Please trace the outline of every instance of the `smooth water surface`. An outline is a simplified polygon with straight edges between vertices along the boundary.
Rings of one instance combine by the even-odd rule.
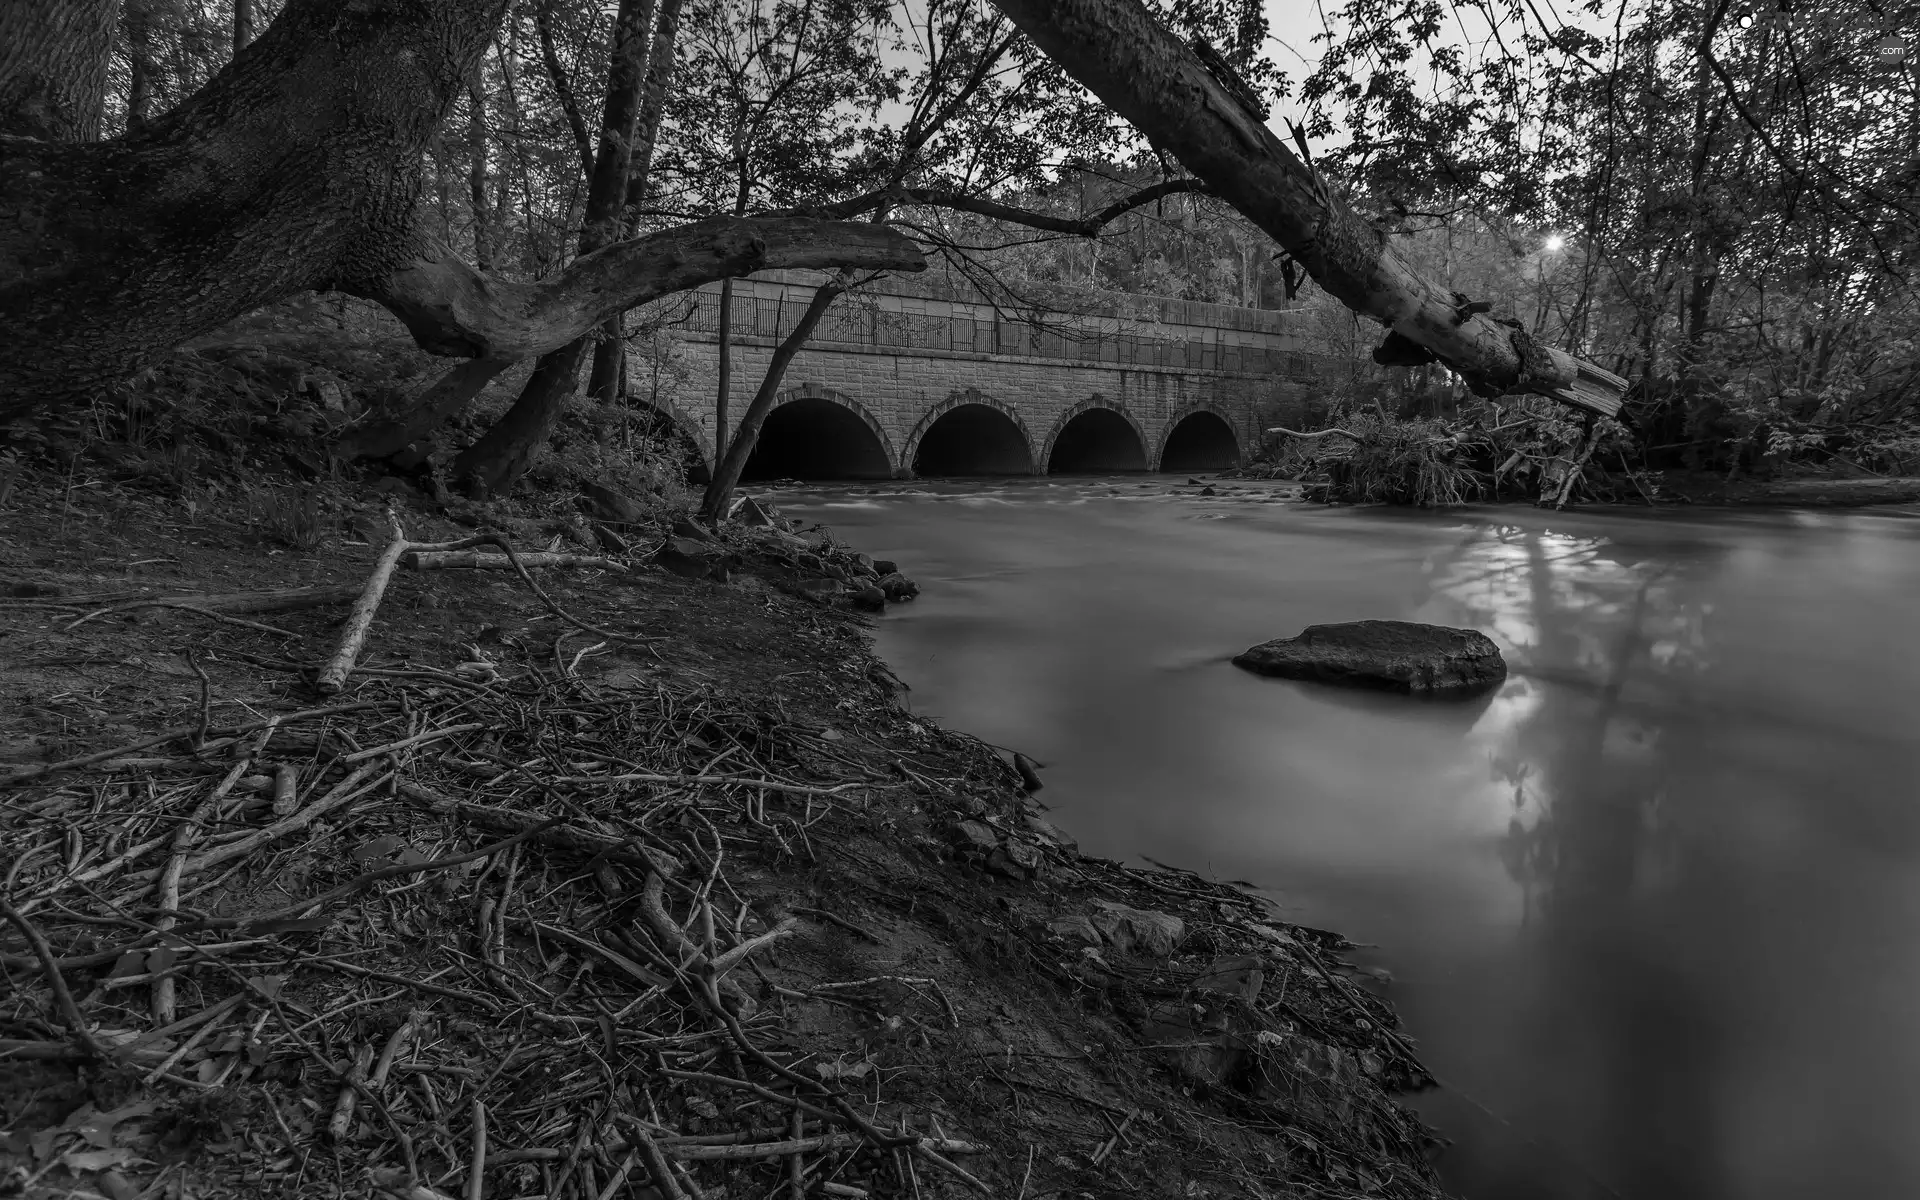
[[[924,713],[1046,762],[1044,799],[1091,854],[1165,861],[1269,886],[1295,917],[1370,943],[1429,1065],[1450,1089],[1414,1101],[1456,1144],[1443,1161],[1450,1184],[1472,1200],[1888,1198],[1920,1196],[1920,648],[1920,522],[1913,511],[1828,515],[1782,512],[1556,515],[1515,507],[1426,515],[1279,504],[1244,486],[1217,499],[1173,498],[1135,480],[886,486],[779,493],[784,512],[826,522],[855,546],[898,561],[926,590],[879,621],[879,644]],[[1514,673],[1490,699],[1449,705],[1254,677],[1225,661],[1242,648],[1314,623],[1372,617],[1474,626],[1500,642]]]

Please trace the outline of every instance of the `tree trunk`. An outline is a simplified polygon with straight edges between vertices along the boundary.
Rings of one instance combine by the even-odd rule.
[[[450,474],[457,478],[470,478],[479,494],[502,495],[526,472],[565,402],[577,388],[579,369],[588,344],[584,339],[576,339],[542,356],[513,406],[481,438],[455,458]]]
[[[152,83],[155,69],[152,44],[153,23],[150,0],[126,0],[121,19],[128,48],[129,70],[126,127],[128,133],[138,132],[150,118]]]
[[[414,397],[404,412],[360,427],[348,433],[336,447],[344,458],[396,458],[401,466],[415,466],[426,457],[426,448],[418,445],[444,423],[458,413],[494,379],[512,365],[512,360],[479,358],[466,360],[443,375],[421,395]]]
[[[648,60],[646,84],[632,140],[632,148],[621,219],[621,237],[630,237],[635,225],[635,209],[646,192],[663,109],[665,90],[672,72],[682,0],[662,0]],[[622,318],[615,318],[602,327],[602,336],[595,345],[589,385],[589,395],[603,403],[613,403],[625,397],[626,357]]]
[[[113,35],[119,11],[118,0],[7,0],[0,4],[0,135],[16,135],[56,142],[90,142],[100,136]]]
[[[476,66],[474,80],[468,89],[470,159],[468,177],[468,187],[472,225],[475,264],[482,272],[492,269],[489,204],[487,186],[487,162],[489,149],[485,119],[484,66]]]
[[[625,366],[624,343],[624,313],[612,318],[600,327],[592,341],[591,365],[589,370],[588,397],[597,404],[610,405],[618,402],[624,394],[623,378]]]
[[[715,403],[715,432],[713,441],[716,465],[724,458],[728,444],[729,401],[731,382],[731,345],[733,281],[730,277],[722,282],[718,311],[717,374],[717,391]]]
[[[649,61],[644,97],[634,136],[632,156],[623,204],[624,227],[630,234],[637,224],[636,210],[643,200],[650,182],[650,173],[664,110],[665,94],[673,73],[677,38],[684,0],[662,0]]]
[[[760,430],[778,392],[789,364],[805,345],[835,299],[847,289],[845,279],[836,279],[818,288],[795,327],[777,347],[755,396],[743,416],[736,434],[724,455],[716,454],[716,468],[703,496],[701,515],[713,521],[725,516],[741,474],[755,447]]]
[[[1376,355],[1400,362],[1413,347],[1432,354],[1461,374],[1482,395],[1529,391],[1609,416],[1616,412],[1626,382],[1479,313],[1465,317],[1448,289],[1428,279],[1376,229],[1332,194],[1325,179],[1308,167],[1211,75],[1193,52],[1136,0],[993,0],[1039,48],[1157,146],[1169,147],[1192,172],[1278,242],[1322,287],[1356,312],[1387,326],[1396,336]]]
[[[654,0],[622,0],[616,15],[603,116],[578,249],[583,256],[620,240],[634,132],[647,72],[647,56],[653,21]],[[592,347],[584,337],[543,356],[512,408],[485,435],[457,457],[452,468],[456,478],[469,477],[493,494],[504,494],[531,464],[532,458],[576,389],[580,365]],[[617,334],[618,314],[613,319]]]
[[[925,266],[918,247],[901,235],[859,224],[802,219],[703,221],[583,256],[548,278],[525,284],[486,276],[425,234],[422,168],[435,133],[472,73],[508,0],[418,0],[398,6],[290,0],[278,18],[196,95],[132,135],[88,146],[0,136],[0,415],[78,404],[169,351],[269,302],[302,290],[335,288],[376,300],[400,317],[424,349],[447,356],[512,360],[557,349],[628,307],[730,275],[771,268],[855,266],[914,270]],[[17,130],[28,116],[48,110],[35,97],[76,95],[70,83],[48,77],[46,62],[73,62],[71,25],[27,21],[26,14],[71,16],[83,6],[35,0],[0,6],[0,98],[0,127]],[[18,56],[21,44],[43,48],[46,58]]]

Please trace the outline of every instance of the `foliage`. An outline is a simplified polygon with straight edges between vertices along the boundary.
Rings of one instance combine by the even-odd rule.
[[[1912,202],[1920,167],[1920,73],[1878,66],[1871,46],[1891,31],[1916,41],[1915,21],[1867,0],[1821,0],[1785,17],[1740,25],[1728,3],[1591,1],[1565,17],[1542,5],[1447,7],[1429,0],[1350,0],[1333,12],[1324,56],[1301,90],[1314,136],[1348,135],[1321,163],[1457,291],[1510,303],[1531,329],[1632,379],[1638,385],[1627,415],[1652,462],[1766,470],[1793,456],[1841,453],[1915,417],[1920,355],[1909,332],[1920,310],[1911,268],[1920,243],[1920,212]]]
[[[1328,10],[1317,61],[1295,80],[1269,60],[1263,6],[1243,0],[1150,1],[1174,30],[1212,45],[1279,118],[1299,120],[1318,167],[1435,279],[1471,298],[1492,300],[1540,337],[1628,376],[1635,388],[1605,455],[1629,470],[1684,464],[1739,474],[1820,462],[1878,471],[1913,470],[1920,415],[1920,304],[1911,271],[1920,233],[1920,76],[1875,68],[1870,45],[1890,31],[1920,38],[1913,21],[1869,0],[1818,0],[1786,19],[1739,26],[1726,2],[1590,0],[1566,11],[1530,4],[1448,6],[1436,0],[1345,0]],[[939,270],[1029,317],[1063,298],[1125,292],[1262,307],[1321,303],[1264,234],[1214,199],[1179,193],[1123,213],[1094,237],[1035,229],[952,201],[993,201],[1048,218],[1080,219],[1179,172],[985,4],[956,0],[688,0],[653,174],[631,213],[640,232],[697,216],[846,205],[919,238]],[[585,191],[586,121],[602,103],[614,11],[574,0],[519,0],[426,161],[429,232],[465,248],[487,269],[522,279],[551,273],[574,254]],[[136,0],[125,5],[110,84],[112,130],[132,123],[134,101],[161,112],[205,82],[232,54],[233,0]],[[1342,399],[1413,421],[1456,413],[1464,390],[1439,368],[1385,371],[1368,359],[1379,332],[1323,320],[1326,348],[1348,363]],[[200,415],[183,426],[168,386],[107,403],[123,430],[45,433],[50,446],[110,436],[140,448],[164,426],[200,446],[261,416],[220,416],[190,398],[223,390],[188,371],[171,378]],[[630,334],[629,403],[705,405],[713,387],[672,367],[673,332]],[[354,393],[376,409],[406,404],[431,376],[398,368]],[[265,29],[278,5],[255,0],[255,29]]]
[[[1465,463],[1481,443],[1462,435],[1446,422],[1432,419],[1394,420],[1374,410],[1357,409],[1338,414],[1341,433],[1329,433],[1297,451],[1302,477],[1314,484],[1309,494],[1321,500],[1447,508],[1466,503],[1488,490],[1489,478]]]

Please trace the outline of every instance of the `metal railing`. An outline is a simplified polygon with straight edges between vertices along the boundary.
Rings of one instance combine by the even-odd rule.
[[[1135,334],[1053,329],[1005,319],[886,311],[872,305],[844,304],[830,310],[814,333],[814,341],[898,349],[1027,356],[1098,365],[1222,371],[1306,379],[1314,375],[1313,356],[1297,350],[1173,338],[1152,338]],[[734,335],[779,339],[792,329],[806,309],[805,303],[773,298],[735,295],[730,320]],[[719,336],[718,295],[695,291],[669,319],[673,327],[684,332]]]

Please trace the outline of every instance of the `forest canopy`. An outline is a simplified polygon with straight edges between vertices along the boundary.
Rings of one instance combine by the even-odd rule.
[[[1356,330],[1343,398],[1443,416],[1469,396],[1534,391],[1575,403],[1556,436],[1600,438],[1639,461],[1737,469],[1813,456],[1898,472],[1916,458],[1913,260],[1920,133],[1915,13],[1865,1],[1780,6],[1657,2],[1451,6],[1432,0],[1355,0],[1331,9],[1311,47],[1281,47],[1257,3],[977,3],[960,0],[399,0],[335,6],[267,0],[29,0],[0,20],[14,55],[0,64],[0,203],[11,215],[0,314],[13,328],[0,411],[98,395],[195,331],[301,289],[336,289],[378,301],[401,319],[421,346],[454,359],[444,377],[350,432],[347,449],[378,458],[419,446],[516,361],[539,360],[514,405],[452,464],[487,487],[511,487],[576,395],[617,406],[630,386],[626,351],[655,345],[646,304],[684,288],[781,265],[823,270],[814,316],[775,360],[784,369],[826,309],[888,271],[931,269],[972,284],[1011,312],[1036,316],[1051,296],[1124,291],[1274,308],[1337,302],[1394,330],[1384,347]],[[720,430],[753,436],[754,412],[727,414],[720,380]],[[1581,431],[1566,423],[1583,406],[1609,417]],[[381,77],[358,93],[338,82],[355,70]]]

